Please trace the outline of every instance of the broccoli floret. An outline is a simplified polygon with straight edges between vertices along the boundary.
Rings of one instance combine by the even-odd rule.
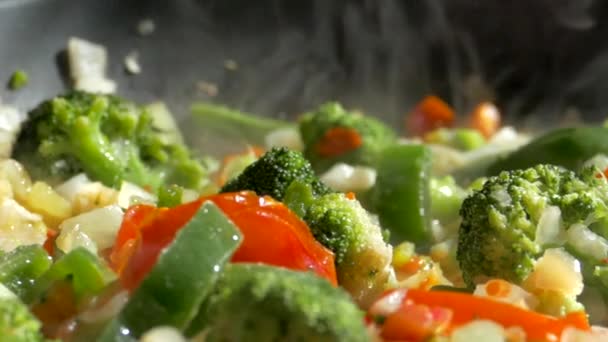
[[[29,311],[28,307],[16,298],[0,298],[0,339],[4,342],[41,342],[46,340],[41,333],[41,324]]]
[[[314,200],[307,210],[304,218],[316,239],[328,248],[334,252],[339,284],[349,291],[354,298],[361,306],[366,307],[384,288],[391,273],[392,248],[384,241],[381,228],[357,200],[347,198],[345,194],[337,193],[322,196]]]
[[[221,192],[230,192],[246,190],[250,190],[261,196],[265,195],[269,195],[277,200],[282,201],[287,189],[292,182],[296,180],[311,185],[315,195],[322,195],[332,191],[319,180],[312,169],[310,164],[301,153],[282,147],[275,147],[264,154],[258,160],[246,167],[242,173],[222,187]]]
[[[203,306],[206,335],[205,341],[240,341],[244,340],[259,341],[366,341],[370,340],[363,323],[363,314],[343,290],[333,287],[330,283],[307,272],[296,272],[271,266],[242,264],[233,264],[228,266],[215,287],[214,291]]]
[[[475,191],[463,201],[460,213],[463,220],[460,227],[457,255],[465,282],[470,286],[489,278],[501,278],[519,284],[523,282],[533,269],[536,260],[541,257],[547,247],[563,246],[582,263],[584,280],[587,285],[596,286],[598,282],[593,273],[594,265],[601,263],[573,246],[581,242],[570,237],[572,228],[584,224],[592,233],[608,238],[606,215],[608,184],[605,179],[596,177],[598,171],[590,169],[578,174],[560,167],[542,164],[525,170],[505,171],[487,180],[480,191]],[[537,239],[538,222],[548,206],[558,207],[561,213],[560,224],[561,232],[551,241],[542,242]],[[608,287],[604,287],[603,292],[608,294]]]
[[[189,188],[198,189],[206,182],[206,172],[201,163],[193,158],[185,145],[177,143],[169,143],[161,132],[153,124],[152,116],[140,106],[116,96],[92,94],[76,91],[46,101],[30,112],[16,142],[12,157],[23,163],[34,178],[42,178],[48,181],[60,182],[80,172],[85,172],[90,178],[100,181],[109,186],[116,187],[124,180],[155,189],[164,183],[181,185]]]
[[[304,154],[310,161],[316,171],[321,172],[325,171],[338,162],[342,162],[353,165],[373,166],[376,153],[383,147],[396,141],[396,135],[393,130],[375,118],[347,111],[340,104],[332,102],[323,105],[315,111],[303,115],[299,121],[300,132],[304,143]]]

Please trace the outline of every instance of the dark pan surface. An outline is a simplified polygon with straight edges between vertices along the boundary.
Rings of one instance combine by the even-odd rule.
[[[608,26],[606,4],[589,0],[479,1],[468,0],[398,1],[247,1],[225,0],[221,1],[51,0],[0,0],[0,80],[7,80],[16,68],[26,69],[30,76],[30,86],[18,92],[0,91],[3,100],[26,109],[64,89],[61,52],[70,36],[76,36],[106,45],[110,53],[109,77],[119,82],[119,93],[139,101],[166,100],[186,127],[189,103],[196,100],[213,100],[263,115],[292,116],[323,101],[337,99],[380,116],[389,123],[399,126],[403,114],[425,94],[435,93],[450,101],[463,114],[478,100],[492,99],[498,102],[513,123],[533,123],[522,117],[552,118],[553,122],[576,109],[587,119],[603,119],[608,105],[608,61],[604,47]],[[124,71],[123,58],[134,49],[138,52],[143,71],[141,75],[131,76]],[[141,37],[135,30],[138,20],[152,18],[157,30],[150,36]],[[212,98],[197,86],[200,80],[217,85],[219,94]],[[236,71],[227,70],[223,64],[230,58],[240,65]]]

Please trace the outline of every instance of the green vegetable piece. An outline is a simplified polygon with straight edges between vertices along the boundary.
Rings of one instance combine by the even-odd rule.
[[[465,128],[439,128],[425,135],[425,141],[430,143],[446,145],[457,149],[467,151],[476,149],[486,144],[486,140],[482,134],[478,130]]]
[[[9,88],[12,90],[18,90],[22,88],[28,84],[29,79],[28,75],[25,71],[21,70],[16,70],[11,77],[9,81]]]
[[[314,201],[315,197],[313,190],[310,184],[298,180],[294,180],[289,186],[286,191],[283,199],[283,203],[291,210],[301,217],[305,217],[307,211]]]
[[[394,145],[386,148],[380,153],[376,167],[377,173],[376,183],[370,195],[373,207],[372,212],[376,213],[379,217],[381,225],[391,231],[391,239],[397,243],[405,240],[420,244],[428,243],[431,238],[430,225],[428,211],[430,206],[429,177],[431,165],[431,153],[424,145]]]
[[[396,139],[396,134],[392,129],[374,117],[364,115],[346,110],[339,103],[331,102],[322,105],[316,110],[305,114],[300,118],[299,125],[300,131],[305,148],[304,155],[311,163],[316,172],[324,172],[338,162],[342,162],[353,165],[374,166],[377,153],[385,146],[394,143]],[[350,129],[358,133],[361,139],[361,145],[354,150],[335,156],[326,156],[319,154],[318,145],[329,131],[336,128]]]
[[[481,147],[486,144],[486,140],[482,134],[478,130],[470,129],[465,129],[461,128],[454,131],[454,143],[457,148],[467,151],[476,149]]]
[[[363,323],[363,314],[344,291],[331,285],[327,281],[307,272],[298,272],[276,267],[254,264],[231,264],[226,269],[212,294],[202,307],[197,329],[193,329],[194,333],[206,329],[206,341],[309,341],[330,342],[345,341],[354,342],[371,340]]]
[[[46,341],[41,332],[41,323],[30,312],[27,306],[21,302],[16,298],[0,298],[0,340],[4,342],[42,342]]]
[[[433,219],[437,219],[447,223],[458,218],[460,209],[462,202],[468,193],[457,185],[453,177],[449,176],[445,176],[440,178],[436,178],[432,177],[430,180],[430,215]]]
[[[191,109],[195,122],[196,136],[206,139],[195,144],[203,149],[207,146],[214,146],[214,149],[219,148],[227,148],[222,146],[218,146],[218,141],[230,141],[230,145],[237,146],[253,145],[264,146],[266,137],[269,133],[278,129],[296,126],[292,123],[287,121],[273,119],[242,112],[225,106],[208,103],[195,103]],[[237,151],[223,151],[227,153],[239,152]],[[206,151],[210,153],[215,151]]]
[[[225,265],[240,244],[242,237],[237,227],[211,202],[206,202],[192,219],[177,234],[174,240],[161,254],[155,266],[135,291],[127,304],[117,318],[113,320],[103,334],[100,341],[130,340],[124,335],[137,339],[148,330],[157,326],[168,325],[184,330],[195,316],[201,303],[208,295]]]
[[[282,201],[286,191],[293,181],[297,180],[311,185],[315,195],[322,195],[332,191],[318,179],[309,163],[300,152],[290,150],[284,147],[275,147],[263,155],[256,161],[247,167],[242,173],[222,187],[221,192],[231,192],[247,190],[253,191],[260,196],[268,195],[277,200]]]
[[[464,200],[460,213],[462,220],[459,230],[457,256],[464,280],[469,287],[473,287],[478,282],[490,278],[500,278],[521,285],[533,269],[536,261],[548,247],[563,247],[581,262],[583,277],[587,286],[597,286],[593,272],[593,267],[604,262],[593,257],[593,252],[582,250],[577,254],[572,242],[558,236],[552,241],[539,243],[536,236],[540,219],[548,206],[558,207],[560,214],[560,230],[568,235],[574,224],[583,225],[591,231],[605,238],[608,238],[608,216],[605,208],[608,203],[608,184],[605,180],[594,177],[598,169],[587,169],[578,174],[558,166],[541,164],[528,169],[505,171],[488,179],[481,190],[475,191]],[[601,290],[608,294],[608,287]],[[590,242],[577,241],[584,244]]]
[[[357,303],[364,307],[370,305],[385,288],[387,281],[390,277],[391,249],[384,240],[381,228],[357,200],[348,199],[343,193],[332,193],[318,197],[308,208],[304,218],[315,238],[334,253],[338,279],[338,283],[350,293]]]
[[[158,207],[173,207],[178,205],[182,203],[183,188],[175,184],[167,186],[161,186],[157,192],[158,200],[158,204],[157,202]]]
[[[28,246],[21,246],[10,252],[0,256],[0,282],[23,300],[28,301],[32,298],[31,294],[34,282],[46,272],[52,264],[52,260],[46,251],[40,245],[30,245]]]
[[[52,287],[53,283],[59,281],[68,280],[71,284],[76,300],[80,300],[85,296],[91,296],[99,293],[107,284],[116,279],[115,275],[106,265],[102,263],[98,257],[83,247],[78,247],[63,256],[53,264],[45,274],[37,280],[34,289],[37,298],[41,297],[45,291]]]
[[[578,170],[583,164],[587,160],[598,154],[608,154],[608,127],[581,127],[557,129],[535,139],[526,145],[511,153],[495,162],[489,167],[487,171],[489,175],[495,175],[504,170],[524,169],[539,164],[549,164],[558,165],[573,170]]]
[[[33,178],[55,183],[61,182],[81,172],[85,172],[91,179],[100,181],[108,186],[119,187],[123,180],[156,190],[161,184],[177,184],[197,191],[208,183],[206,170],[202,163],[192,157],[190,151],[185,145],[177,143],[167,143],[162,131],[154,127],[151,115],[140,106],[119,97],[75,91],[43,102],[28,114],[28,118],[16,141],[12,157],[24,165]]]

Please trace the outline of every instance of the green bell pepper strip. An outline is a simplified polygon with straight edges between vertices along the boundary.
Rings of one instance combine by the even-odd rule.
[[[164,185],[160,187],[157,192],[158,202],[157,207],[173,207],[178,205],[182,203],[182,198],[184,189],[178,185],[173,184],[171,185]]]
[[[53,264],[44,275],[37,280],[34,289],[34,294],[38,297],[42,296],[55,282],[69,279],[77,301],[88,295],[95,295],[105,288],[107,284],[116,279],[116,275],[95,255],[83,247],[79,247],[64,255]]]
[[[493,163],[488,169],[488,175],[494,175],[504,170],[523,169],[539,164],[545,163],[557,165],[573,170],[580,168],[585,161],[600,153],[608,154],[608,128],[599,126],[589,126],[587,127],[581,127],[557,129],[539,137],[524,146]]]
[[[161,253],[156,264],[135,291],[130,299],[117,318],[112,320],[98,341],[131,341],[139,337],[151,328],[158,326],[172,326],[183,331],[195,316],[201,304],[209,293],[223,268],[241,243],[242,236],[238,228],[212,202],[206,202],[192,219],[177,234],[173,242]]]
[[[24,301],[29,302],[32,297],[32,291],[33,285],[37,279],[43,275],[51,266],[52,262],[51,258],[41,245],[30,245],[28,246],[21,246],[10,252],[0,256],[0,282]]]
[[[427,211],[430,205],[429,182],[431,163],[431,152],[427,147],[417,144],[409,145],[393,145],[383,149],[378,156],[376,165],[377,177],[375,186],[371,190],[370,199],[372,206],[372,211],[378,215],[382,227],[389,229],[392,242],[410,241],[423,244],[429,241],[431,237],[430,222]]]
[[[192,129],[196,129],[197,134],[192,136],[202,137],[206,141],[196,142],[196,145],[205,146],[210,146],[204,142],[214,142],[211,146],[223,148],[228,148],[229,146],[250,145],[264,146],[266,136],[271,132],[281,128],[297,128],[296,124],[291,122],[253,115],[254,114],[244,113],[231,108],[215,104],[200,102],[202,103],[195,103],[191,108],[193,115],[193,122]],[[224,146],[218,146],[217,141],[231,141],[231,144]],[[227,151],[227,153],[239,152],[240,147],[235,150]]]

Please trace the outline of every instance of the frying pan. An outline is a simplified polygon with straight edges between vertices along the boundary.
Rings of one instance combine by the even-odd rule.
[[[64,51],[68,37],[76,36],[107,46],[110,57],[108,75],[118,83],[118,93],[140,102],[164,100],[191,136],[188,106],[198,100],[221,102],[245,111],[276,117],[292,117],[326,100],[338,100],[378,116],[396,127],[401,127],[403,115],[423,96],[432,93],[447,99],[463,116],[480,100],[492,100],[499,104],[508,123],[546,129],[547,118],[556,126],[563,117],[597,121],[603,119],[608,102],[608,60],[603,37],[608,33],[608,3],[589,0],[552,0],[476,1],[472,0],[380,1],[312,0],[308,1],[166,0],[0,0],[0,80],[7,80],[16,68],[25,69],[30,77],[30,84],[19,92],[0,91],[2,99],[25,110],[64,90],[67,84]],[[123,66],[124,56],[136,50],[143,70],[140,75],[128,75]],[[150,35],[143,36],[135,30],[141,19],[152,19],[157,29]],[[217,86],[218,93],[212,96],[199,88],[202,81]],[[224,66],[227,60],[236,62],[238,69],[230,70]]]

